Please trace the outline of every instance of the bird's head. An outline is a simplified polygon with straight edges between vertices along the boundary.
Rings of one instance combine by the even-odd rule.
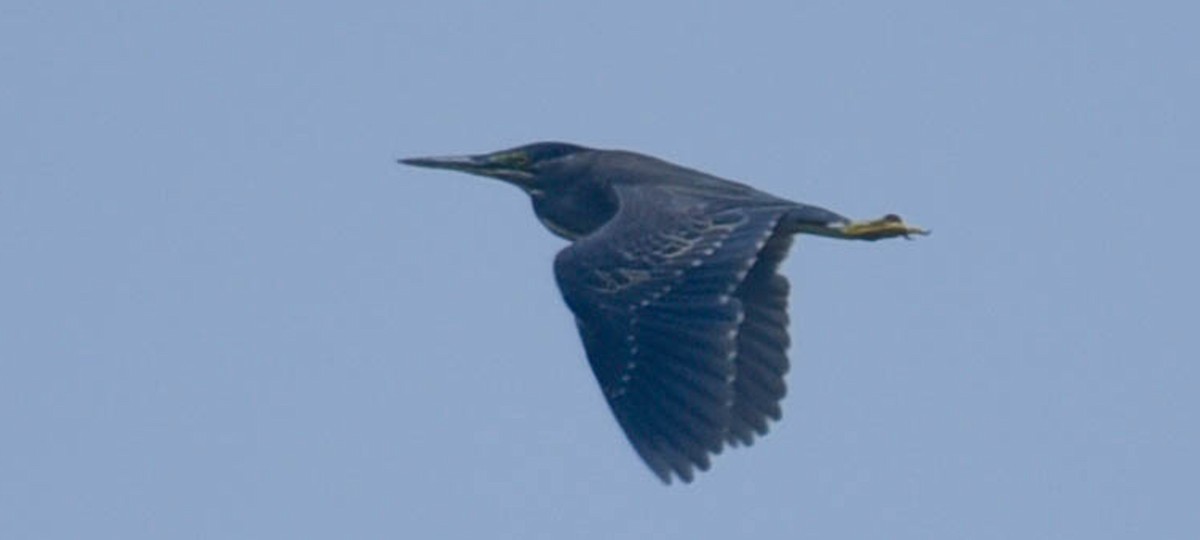
[[[540,142],[485,154],[453,156],[424,157],[401,159],[400,163],[421,167],[453,170],[472,174],[500,179],[518,186],[530,193],[540,190],[548,182],[563,176],[570,175],[583,165],[577,158],[592,151],[585,147],[566,143],[552,142]]]

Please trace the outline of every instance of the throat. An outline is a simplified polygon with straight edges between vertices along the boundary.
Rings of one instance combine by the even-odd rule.
[[[583,235],[577,231],[572,230],[546,216],[539,213],[538,216],[539,221],[553,234],[567,240],[573,241]]]
[[[583,190],[576,189],[545,193],[540,195],[534,194],[532,201],[535,213],[543,225],[552,233],[562,238],[573,241],[590,234],[610,220],[616,213],[615,197],[606,190],[599,189]]]

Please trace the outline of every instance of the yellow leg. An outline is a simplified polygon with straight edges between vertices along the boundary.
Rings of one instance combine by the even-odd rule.
[[[866,240],[877,240],[902,236],[909,239],[913,235],[929,235],[930,231],[905,224],[901,218],[893,213],[879,219],[870,221],[857,221],[849,223],[843,228],[842,233],[845,237]]]

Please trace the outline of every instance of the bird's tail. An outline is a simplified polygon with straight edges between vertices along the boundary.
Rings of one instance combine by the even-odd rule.
[[[788,234],[805,233],[817,233],[823,230],[838,229],[850,223],[850,219],[830,210],[816,206],[801,204],[796,204],[780,219],[779,230]]]

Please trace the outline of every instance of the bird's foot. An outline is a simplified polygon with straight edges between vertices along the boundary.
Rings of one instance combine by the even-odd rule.
[[[849,223],[843,228],[842,233],[845,237],[873,241],[887,238],[900,237],[911,239],[912,235],[929,235],[930,231],[906,224],[897,214],[888,214],[882,218],[869,221],[854,221]]]

